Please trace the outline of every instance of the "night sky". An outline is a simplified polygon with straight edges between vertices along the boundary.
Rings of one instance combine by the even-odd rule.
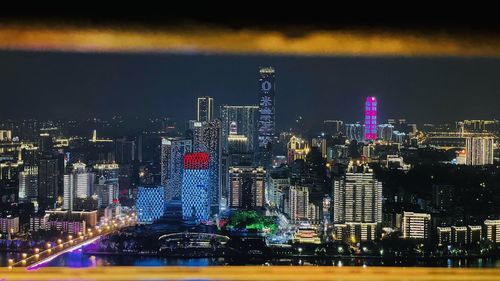
[[[269,65],[275,67],[277,83],[276,107],[278,128],[289,127],[297,115],[303,115],[307,126],[318,125],[323,119],[340,119],[348,122],[362,120],[364,96],[375,95],[379,101],[379,119],[384,121],[388,118],[407,118],[409,122],[431,122],[500,117],[500,59],[482,58],[452,58],[392,57],[388,58],[350,57],[247,56],[183,54],[139,54],[14,52],[2,51],[0,55],[0,81],[1,103],[0,118],[81,119],[91,117],[110,117],[116,114],[127,116],[168,116],[181,121],[195,118],[195,97],[205,95],[213,96],[217,107],[223,104],[256,104],[258,85],[258,67]]]

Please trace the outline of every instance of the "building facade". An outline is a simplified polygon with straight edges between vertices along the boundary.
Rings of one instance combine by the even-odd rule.
[[[270,67],[264,67],[259,70],[260,77],[259,78],[259,112],[258,139],[260,148],[264,148],[273,143],[275,134],[275,72],[274,68]]]
[[[484,224],[485,226],[486,234],[486,238],[494,243],[500,243],[500,220],[485,220]]]
[[[212,120],[213,118],[213,98],[212,98],[208,96],[203,96],[205,97],[198,97],[197,100],[197,121],[200,122],[208,122]]]
[[[183,158],[186,153],[190,153],[192,150],[192,142],[193,141],[179,138],[163,138],[161,145],[161,184],[165,189],[165,196],[166,200],[180,200],[181,198],[183,166]]]
[[[63,209],[73,211],[75,206],[74,203],[76,198],[81,199],[85,199],[91,196],[93,191],[94,175],[93,173],[87,171],[86,165],[82,163],[74,163],[72,172],[64,175],[63,185],[64,185],[63,205]]]
[[[30,202],[36,200],[38,196],[38,166],[31,166],[29,167],[25,167],[25,169],[19,173],[19,197],[20,201]]]
[[[377,136],[377,102],[376,98],[372,96],[373,97],[367,97],[365,103],[365,126],[364,139],[367,140],[376,140]]]
[[[209,219],[211,215],[211,185],[209,155],[207,152],[186,153],[183,158],[184,168],[182,187],[182,214],[184,220],[205,221]]]
[[[138,223],[151,223],[159,218],[163,215],[164,211],[164,190],[162,186],[142,186],[138,188],[137,200],[136,204],[138,212]]]
[[[466,138],[466,165],[488,165],[493,164],[493,148],[494,138],[485,136],[477,137],[474,136]]]
[[[382,223],[382,183],[376,180],[374,176],[373,171],[366,166],[356,166],[351,163],[348,168],[346,175],[339,179],[334,181],[333,193],[334,223]]]
[[[240,208],[244,209],[261,208],[265,206],[265,185],[266,173],[263,167],[229,167],[229,202],[228,206],[231,208]]]
[[[222,153],[221,148],[221,122],[217,118],[209,122],[203,122],[195,124],[195,129],[193,135],[193,152],[204,152],[208,154],[209,167],[208,171],[210,175],[210,203],[213,214],[218,213],[220,201],[222,195],[221,180]]]
[[[229,146],[228,139],[230,134],[246,137],[247,145],[249,151],[254,151],[257,147],[258,136],[257,135],[257,124],[259,107],[255,105],[223,105],[220,109],[220,114],[222,130],[222,149],[225,154],[229,153]],[[232,132],[235,127],[236,131]]]
[[[426,213],[403,212],[403,217],[401,223],[401,227],[403,238],[422,239],[426,239],[430,238],[430,229],[431,215]]]

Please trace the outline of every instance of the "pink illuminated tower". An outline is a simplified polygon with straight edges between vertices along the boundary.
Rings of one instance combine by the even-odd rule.
[[[375,97],[367,97],[365,103],[365,128],[364,139],[367,140],[374,140],[376,139],[377,127],[377,101]]]

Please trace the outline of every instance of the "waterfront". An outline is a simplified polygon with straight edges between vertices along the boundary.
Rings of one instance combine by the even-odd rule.
[[[237,265],[302,265],[306,266],[310,265],[331,266],[382,266],[435,267],[470,268],[496,268],[500,267],[500,258],[466,258],[448,259],[444,258],[440,259],[395,259],[391,258],[383,259],[369,259],[353,257],[338,258],[332,259],[306,259],[302,258],[286,259],[256,260],[232,260],[221,258],[177,258],[150,256],[130,255],[97,255],[87,254],[80,248],[69,252],[65,253],[53,259],[42,265],[42,267],[68,267],[72,268],[112,266],[144,266],[148,267],[163,266],[193,266],[197,267],[210,266]],[[8,258],[15,258],[20,254],[16,253],[0,253],[0,266],[6,266]],[[85,247],[92,247],[91,244]]]

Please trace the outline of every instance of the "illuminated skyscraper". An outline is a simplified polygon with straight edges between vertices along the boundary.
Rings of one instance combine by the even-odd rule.
[[[74,163],[72,172],[64,175],[64,197],[63,208],[67,210],[73,210],[74,206],[74,199],[77,198],[81,199],[85,199],[91,196],[93,181],[94,183],[94,174],[87,171],[85,164],[81,163]]]
[[[350,164],[346,175],[342,178],[334,182],[334,190],[333,194],[334,200],[334,223],[382,223],[382,183],[376,180],[372,171],[366,166],[357,166]]]
[[[192,141],[178,138],[163,138],[161,145],[161,184],[165,189],[165,200],[179,199],[181,198],[183,163],[183,155],[192,151]]]
[[[485,136],[474,136],[466,138],[466,165],[486,165],[493,164],[493,145],[494,141],[493,137]]]
[[[259,107],[254,105],[242,106],[223,105],[220,112],[222,127],[222,142],[223,152],[227,154],[228,152],[228,138],[230,134],[243,136],[247,138],[248,146],[248,150],[253,151],[257,148],[257,118]],[[235,128],[236,132],[231,132],[231,128]]]
[[[118,199],[119,195],[119,165],[115,163],[101,163],[93,165],[94,172],[96,176],[97,183],[94,187],[94,191],[93,193],[98,195],[98,207],[106,207],[112,204],[115,199]]]
[[[334,182],[333,199],[334,214],[333,219],[337,239],[351,242],[362,241],[371,241],[377,239],[377,231],[382,221],[382,183],[376,180],[372,171],[368,166],[357,166],[350,163],[346,175]]]
[[[209,165],[209,154],[205,152],[198,152],[185,154],[183,158],[184,168],[182,184],[182,209],[183,219],[201,221],[209,219],[211,212],[211,195]]]
[[[365,103],[365,128],[364,139],[367,140],[375,140],[377,137],[377,102],[375,97],[367,97]]]
[[[259,109],[258,132],[258,140],[260,152],[258,158],[260,164],[266,167],[270,165],[272,156],[271,151],[275,134],[275,70],[271,67],[264,67],[259,70],[260,75],[259,80]]]
[[[206,96],[202,97],[198,97],[197,102],[197,121],[200,122],[207,122],[212,120],[213,118],[213,98]]]
[[[265,181],[266,173],[263,167],[231,167],[229,170],[229,208],[242,208],[246,209],[264,207],[265,203]]]
[[[222,162],[221,157],[222,156],[221,149],[221,123],[217,118],[209,122],[196,122],[193,134],[193,152],[206,152],[209,156],[209,160],[210,188],[211,203],[212,213],[218,213],[219,205],[222,191],[221,186],[221,166]]]
[[[155,220],[159,219],[163,215],[164,211],[164,191],[163,187],[159,186],[145,187],[142,186],[138,188],[137,200],[136,204],[138,212],[138,223],[151,223]]]
[[[37,199],[38,187],[38,168],[35,166],[31,166],[29,167],[25,167],[24,171],[19,173],[19,197],[20,201],[25,201],[29,202]]]
[[[310,216],[309,209],[309,191],[308,187],[302,186],[297,186],[293,185],[289,187],[288,194],[288,201],[285,207],[285,211],[290,217],[292,221],[308,220]]]

